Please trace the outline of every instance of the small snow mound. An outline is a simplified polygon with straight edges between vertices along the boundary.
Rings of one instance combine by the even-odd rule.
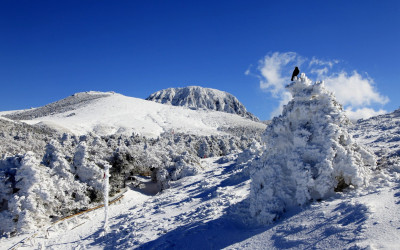
[[[350,123],[341,106],[335,99],[333,95],[324,88],[323,81],[313,84],[303,73],[299,79],[287,86],[294,98],[284,107],[282,115],[274,118],[266,130],[263,139],[266,144],[266,150],[252,172],[251,193],[250,197],[251,203],[250,209],[253,216],[261,223],[269,223],[274,220],[289,207],[305,204],[310,201],[326,198],[335,191],[339,191],[351,185],[357,187],[368,184],[370,170],[375,168],[375,159],[372,153],[355,143],[347,131]]]
[[[239,115],[243,117],[248,118],[254,121],[260,121],[257,117],[247,111],[243,104],[234,96],[226,92],[214,89],[195,86],[188,86],[190,87],[178,88],[172,88],[161,90],[150,95],[146,100],[153,101],[164,104],[169,104],[175,106],[182,106],[194,109],[206,109],[225,112]]]

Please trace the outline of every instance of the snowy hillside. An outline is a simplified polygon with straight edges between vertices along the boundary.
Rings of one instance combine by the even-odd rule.
[[[36,109],[12,113],[4,116],[8,118],[18,120],[22,120],[29,124],[37,124],[44,125],[62,132],[66,132],[78,135],[83,135],[91,132],[100,135],[122,134],[129,135],[133,133],[142,135],[147,137],[154,138],[165,132],[183,133],[199,135],[212,135],[225,134],[228,129],[244,127],[248,128],[261,129],[265,128],[264,124],[231,114],[207,110],[193,110],[182,107],[176,107],[157,103],[114,93],[87,92],[85,93],[79,93],[64,99]]]
[[[0,234],[15,235],[44,227],[53,221],[100,203],[104,194],[101,176],[106,166],[111,166],[110,194],[118,193],[132,180],[134,175],[151,176],[158,192],[167,189],[176,181],[184,177],[197,174],[201,169],[199,162],[201,158],[226,155],[246,149],[253,141],[258,141],[266,125],[232,114],[206,110],[193,110],[183,107],[176,107],[124,96],[116,93],[87,92],[76,94],[65,99],[34,109],[4,113],[0,120],[2,126],[0,133],[0,218]]]
[[[400,158],[400,109],[394,110],[394,112],[370,118],[366,120],[359,120],[355,125],[353,129],[354,136],[367,145],[373,150],[380,156],[382,160],[389,159],[393,159],[395,157]],[[382,164],[385,162],[379,162]]]
[[[162,90],[157,92],[150,95],[146,100],[154,101],[159,103],[168,104],[175,106],[182,106],[187,107],[193,109],[205,109],[225,112],[228,113],[236,114],[240,116],[248,118],[255,121],[260,120],[255,116],[247,111],[243,104],[239,102],[237,98],[230,94],[229,93],[214,89],[200,87],[198,86],[188,86],[190,87],[178,88],[171,88]]]

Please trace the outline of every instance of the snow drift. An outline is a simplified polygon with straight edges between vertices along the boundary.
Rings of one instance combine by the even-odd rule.
[[[375,158],[373,154],[354,142],[347,130],[350,123],[344,113],[341,105],[337,103],[333,95],[324,88],[323,82],[318,82],[313,85],[303,72],[300,79],[286,86],[294,98],[284,107],[282,115],[274,118],[266,130],[263,139],[266,144],[266,149],[261,159],[254,168],[251,177],[250,212],[261,223],[268,223],[273,221],[289,207],[305,204],[311,200],[324,199],[335,191],[339,191],[351,185],[355,187],[367,185],[369,180],[370,170],[375,168]]]

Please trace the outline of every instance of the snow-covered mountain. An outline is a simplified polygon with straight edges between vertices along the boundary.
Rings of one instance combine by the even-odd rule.
[[[148,100],[164,104],[169,104],[175,106],[182,106],[194,109],[205,109],[235,114],[256,121],[260,121],[257,117],[246,110],[245,106],[234,96],[226,92],[214,89],[195,86],[188,86],[190,87],[176,88],[170,88],[158,91],[150,95],[146,100]]]
[[[4,116],[10,119],[17,120],[21,120],[29,124],[35,124],[44,125],[62,132],[66,132],[78,135],[83,135],[91,132],[100,135],[122,134],[129,135],[133,133],[139,134],[147,137],[154,138],[165,132],[183,133],[199,135],[215,135],[226,134],[226,131],[241,127],[259,129],[265,129],[264,124],[229,113],[223,113],[210,110],[193,110],[183,107],[177,107],[169,105],[165,105],[137,98],[129,97],[119,94],[111,92],[105,93],[104,92],[90,92],[78,93],[56,102],[34,109],[9,113]],[[240,110],[245,110],[244,107],[236,106]]]
[[[294,100],[288,104],[283,115],[267,125],[237,115],[201,108],[189,108],[162,104],[112,93],[90,92],[80,93],[43,107],[24,111],[0,112],[0,232],[0,243],[4,248],[35,249],[241,249],[397,249],[399,245],[400,219],[400,168],[399,137],[400,111],[360,121],[354,125],[348,124],[334,98],[317,84],[295,84],[290,87],[295,91]],[[258,218],[250,210],[256,194],[279,200],[269,211],[280,215],[268,225],[256,226]],[[104,166],[111,166],[110,188],[111,204],[108,211],[93,209],[102,203],[105,187]],[[370,154],[362,150],[362,143],[373,150],[378,162],[377,167],[361,173]],[[314,196],[325,188],[330,189],[329,195]],[[272,199],[257,199],[260,208]],[[326,177],[327,184],[317,183],[319,176]],[[369,186],[360,185],[365,173]],[[306,199],[302,203],[294,198],[302,194]],[[108,218],[108,230],[104,229],[105,213]],[[331,191],[342,180],[346,185]],[[265,178],[264,182],[256,182],[257,178]]]

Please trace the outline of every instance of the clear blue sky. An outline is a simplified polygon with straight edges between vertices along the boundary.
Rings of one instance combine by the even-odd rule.
[[[253,113],[263,119],[267,119],[279,103],[271,94],[261,90],[258,78],[244,73],[249,68],[257,74],[257,65],[268,53],[293,51],[306,58],[316,57],[322,60],[340,60],[342,68],[349,72],[355,70],[361,74],[367,73],[374,81],[376,89],[390,100],[383,108],[389,112],[400,107],[400,1],[189,1],[118,1],[98,0],[63,1],[1,0],[0,8],[0,111],[41,106],[68,96],[77,92],[93,90],[104,91],[113,91],[129,96],[143,98],[160,89],[196,85],[224,90],[234,95]]]

